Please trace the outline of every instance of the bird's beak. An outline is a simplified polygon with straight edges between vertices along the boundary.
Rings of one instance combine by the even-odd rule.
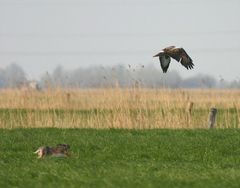
[[[154,57],[158,57],[164,53],[165,52],[161,51],[159,53],[153,56]]]

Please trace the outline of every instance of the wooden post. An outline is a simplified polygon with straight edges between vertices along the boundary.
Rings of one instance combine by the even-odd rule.
[[[211,108],[210,110],[208,124],[209,124],[209,128],[211,129],[214,128],[215,121],[217,112],[217,109],[215,108]]]
[[[193,105],[194,103],[190,101],[189,103],[188,101],[187,110],[187,111],[189,114],[190,116],[192,113]]]
[[[189,101],[191,102],[188,102],[186,109],[186,118],[188,126],[189,128],[191,124],[191,118],[193,106],[193,102]]]
[[[69,93],[66,94],[68,104],[69,104],[71,96],[71,94]]]

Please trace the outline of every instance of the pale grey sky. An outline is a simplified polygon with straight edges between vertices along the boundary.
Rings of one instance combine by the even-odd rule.
[[[123,64],[140,65],[155,64],[162,75],[158,60],[151,57],[166,46],[175,45],[184,47],[195,63],[195,69],[188,71],[178,63],[173,60],[170,66],[170,70],[176,70],[185,78],[200,73],[206,73],[212,75],[218,79],[220,76],[227,80],[240,79],[240,64],[239,60],[240,50],[240,0],[234,0],[122,0],[0,0],[0,69],[14,62],[22,66],[30,79],[36,78],[47,71],[51,72],[58,64],[67,69],[73,69],[79,67],[95,65],[110,65]]]

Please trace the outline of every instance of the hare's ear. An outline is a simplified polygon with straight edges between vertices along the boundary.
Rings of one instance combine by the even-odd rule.
[[[35,154],[39,152],[40,150],[39,149],[34,152],[32,153],[36,153]]]

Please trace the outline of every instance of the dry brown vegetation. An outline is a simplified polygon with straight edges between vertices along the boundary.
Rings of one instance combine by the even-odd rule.
[[[124,89],[116,88],[112,89],[81,89],[65,90],[59,89],[43,91],[37,91],[29,90],[25,91],[17,90],[0,90],[0,128],[31,127],[55,127],[78,128],[134,128],[138,129],[149,128],[206,128],[209,109],[214,106],[218,109],[217,121],[216,123],[218,128],[234,128],[239,127],[240,113],[240,90],[207,90],[157,89],[144,89],[140,88],[130,89]]]

